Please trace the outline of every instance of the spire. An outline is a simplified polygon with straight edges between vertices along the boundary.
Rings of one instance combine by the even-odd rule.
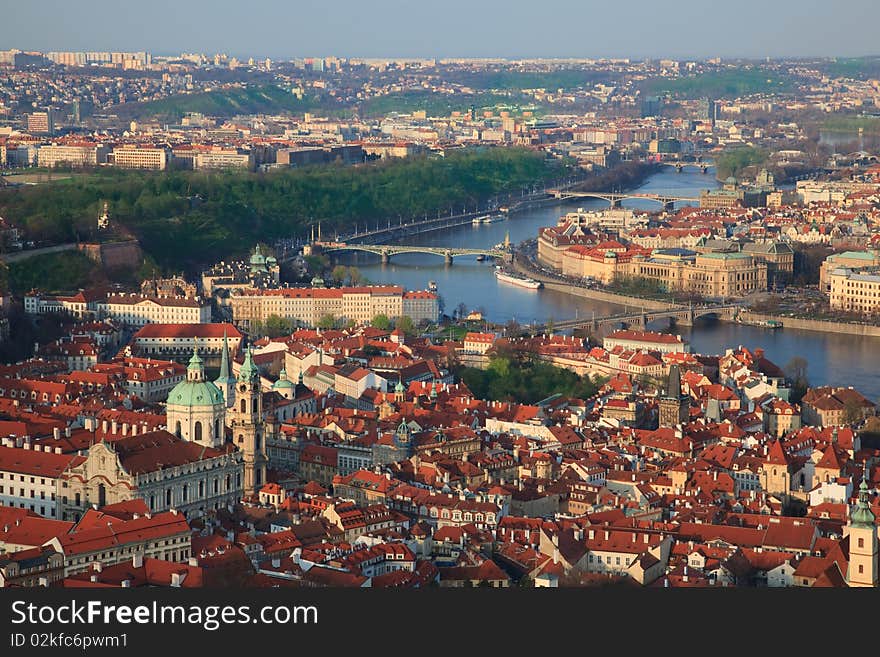
[[[301,366],[299,371],[298,378],[298,384],[300,385],[304,385],[304,379],[303,370]]]
[[[678,399],[682,397],[681,388],[681,384],[680,371],[677,363],[670,366],[666,397],[672,399]]]
[[[258,378],[259,373],[253,360],[251,347],[249,345],[246,351],[244,362],[239,373],[238,380],[243,382],[252,381]]]
[[[864,472],[861,483],[859,487],[858,502],[850,517],[850,526],[866,528],[873,530],[875,526],[875,516],[870,508],[869,491],[867,483],[869,475],[868,465],[866,460],[864,468]]]
[[[431,399],[435,399],[437,398],[437,394],[436,381],[432,381],[432,383],[430,393],[430,397]]]
[[[226,328],[224,328],[223,344],[222,351],[220,371],[218,380],[225,381],[230,378],[229,361],[229,348]]]

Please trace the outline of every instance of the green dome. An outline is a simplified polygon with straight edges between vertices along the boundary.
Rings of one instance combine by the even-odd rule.
[[[273,390],[286,389],[291,389],[296,386],[287,378],[286,370],[282,370],[279,374],[279,378],[272,386]]]
[[[207,381],[183,381],[173,388],[168,397],[167,404],[191,407],[196,406],[211,406],[224,403],[222,392],[214,383]]]

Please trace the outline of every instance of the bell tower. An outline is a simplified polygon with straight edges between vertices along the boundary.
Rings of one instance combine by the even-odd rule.
[[[235,400],[228,413],[234,443],[243,452],[244,478],[244,495],[255,495],[265,482],[266,476],[267,459],[265,451],[265,429],[262,412],[262,395],[259,370],[254,363],[250,346],[246,352],[244,362],[237,378]]]
[[[858,503],[851,513],[849,520],[844,530],[844,535],[849,537],[849,559],[846,577],[847,584],[851,587],[876,587],[878,583],[878,540],[874,514],[870,508],[868,487],[866,481],[868,477],[867,463],[859,489]]]

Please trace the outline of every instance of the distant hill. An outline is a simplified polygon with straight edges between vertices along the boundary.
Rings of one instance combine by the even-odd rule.
[[[290,92],[273,85],[260,85],[189,94],[180,94],[159,100],[135,103],[127,103],[115,106],[111,111],[123,118],[139,119],[152,118],[178,119],[191,111],[211,116],[227,117],[239,114],[264,114],[303,113],[320,105],[313,99],[306,97],[300,100]]]

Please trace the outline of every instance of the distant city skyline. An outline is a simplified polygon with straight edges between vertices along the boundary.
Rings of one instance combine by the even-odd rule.
[[[153,0],[146,11],[121,11],[118,1],[98,0],[76,3],[48,0],[33,4],[0,0],[0,49],[55,51],[81,50],[148,51],[162,56],[186,52],[280,59],[309,56],[376,58],[661,58],[692,59],[721,58],[850,57],[877,54],[874,31],[880,19],[880,6],[871,0],[818,1],[773,3],[748,0],[722,5],[691,0],[615,3],[548,0],[542,3],[449,1],[441,5],[424,6],[400,0],[346,0],[292,3],[272,0],[245,3],[228,0],[180,2]]]

